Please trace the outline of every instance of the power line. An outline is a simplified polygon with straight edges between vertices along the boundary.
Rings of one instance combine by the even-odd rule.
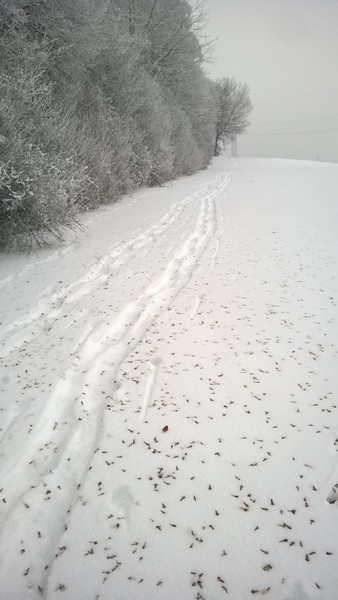
[[[252,136],[269,136],[290,135],[306,135],[325,134],[338,133],[338,129],[331,129],[329,130],[322,130],[302,131],[298,131],[276,132],[258,132],[248,133],[245,135]]]
[[[338,91],[338,90],[337,86],[336,88],[332,88],[321,90],[314,91],[306,93],[294,95],[295,96],[288,96],[288,98],[295,98],[312,95],[318,94],[327,93]]]
[[[255,125],[261,126],[270,125],[278,125],[296,123],[320,122],[331,121],[338,121],[338,116],[336,117],[317,118],[305,119],[297,119],[282,121],[271,121],[255,122]]]

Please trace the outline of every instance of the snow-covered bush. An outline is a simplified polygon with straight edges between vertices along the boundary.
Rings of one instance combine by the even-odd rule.
[[[50,145],[46,130],[58,125],[53,123],[52,114],[61,111],[52,106],[52,84],[44,77],[50,55],[50,51],[47,43],[30,39],[29,35],[16,22],[2,32],[0,46],[2,60],[0,69],[0,248],[18,248],[25,251],[30,250],[32,246],[50,243],[53,237],[61,241],[63,228],[75,226],[76,205],[89,183],[87,171],[83,165],[77,164],[76,157],[59,153]]]
[[[87,185],[85,171],[77,168],[72,160],[50,163],[50,157],[37,147],[21,145],[21,156],[14,143],[14,158],[0,165],[0,249],[16,248],[22,251],[29,251],[36,246],[48,245],[55,238],[62,242],[64,228],[76,228],[76,198],[81,196],[83,189]]]
[[[203,73],[203,51],[199,36],[204,24],[203,1],[197,0],[195,7],[185,0],[139,0],[135,2],[127,0],[31,0],[0,0],[0,248],[15,246],[29,249],[32,243],[46,244],[52,235],[60,240],[64,226],[74,226],[77,211],[95,207],[101,203],[114,201],[121,195],[142,185],[156,185],[176,176],[191,173],[206,166],[213,155],[216,117],[215,88]]]
[[[202,155],[193,136],[192,125],[190,120],[184,111],[178,106],[173,104],[171,108],[173,128],[172,131],[172,143],[174,150],[174,165],[173,167],[175,176],[188,175],[193,173],[201,166],[202,160]]]

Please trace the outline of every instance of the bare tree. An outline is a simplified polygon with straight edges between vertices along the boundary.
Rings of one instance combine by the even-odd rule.
[[[216,108],[217,112],[215,144],[214,153],[217,157],[220,151],[221,143],[227,143],[235,136],[244,132],[250,122],[248,118],[253,108],[250,98],[248,84],[237,83],[233,78],[224,78],[215,82]]]

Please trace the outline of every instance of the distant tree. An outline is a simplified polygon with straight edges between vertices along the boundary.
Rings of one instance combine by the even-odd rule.
[[[237,83],[233,78],[224,78],[219,80],[215,84],[216,116],[216,129],[214,153],[216,157],[220,151],[221,143],[227,143],[235,136],[244,132],[250,122],[248,118],[253,108],[250,98],[248,84]]]

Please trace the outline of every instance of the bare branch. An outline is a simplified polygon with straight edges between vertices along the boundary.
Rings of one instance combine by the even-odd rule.
[[[153,15],[156,5],[158,0],[154,0],[151,10],[149,15],[148,20],[145,27],[145,31],[147,31],[150,25]]]

